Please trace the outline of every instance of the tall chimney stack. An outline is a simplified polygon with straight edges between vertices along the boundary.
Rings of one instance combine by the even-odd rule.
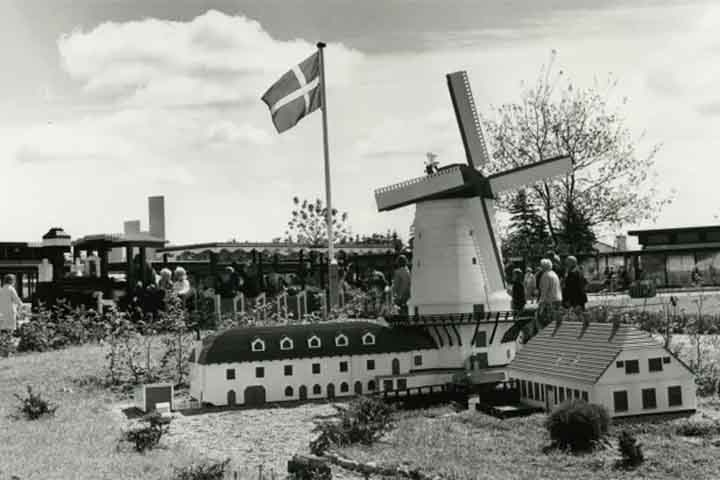
[[[165,240],[165,219],[164,196],[152,196],[148,198],[149,214],[149,233],[154,237]]]

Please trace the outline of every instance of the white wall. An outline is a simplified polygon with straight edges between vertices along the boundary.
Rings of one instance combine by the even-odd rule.
[[[512,323],[499,323],[492,344],[490,344],[494,323],[481,323],[478,329],[478,337],[485,331],[486,347],[476,347],[471,344],[476,328],[474,324],[465,324],[456,326],[462,340],[462,346],[458,346],[457,337],[451,327],[446,327],[450,333],[453,340],[453,346],[449,346],[446,333],[443,327],[438,327],[442,340],[443,347],[438,347],[433,368],[470,368],[470,357],[479,353],[488,353],[488,366],[493,367],[506,365],[513,359],[516,352],[516,342],[501,344],[501,340],[506,331],[511,328]],[[427,327],[426,331],[435,339],[437,345],[440,346],[436,329]]]
[[[353,386],[357,380],[363,383],[363,393],[368,393],[368,382],[375,379],[379,376],[392,375],[392,360],[396,358],[400,361],[400,377],[409,373],[413,367],[414,355],[423,356],[423,368],[427,368],[427,355],[433,351],[418,351],[388,354],[328,357],[208,365],[194,365],[191,384],[191,394],[194,398],[217,405],[227,405],[227,392],[234,389],[238,405],[244,403],[244,391],[247,386],[264,385],[267,402],[299,400],[299,387],[304,384],[308,391],[307,399],[327,398],[327,387],[330,382],[335,386],[335,397],[355,395]],[[226,380],[226,369],[235,368],[235,380]],[[284,365],[293,365],[293,376],[284,376]],[[256,367],[264,367],[264,378],[255,378]],[[312,366],[315,362],[321,364],[320,374],[312,374]],[[348,361],[348,372],[340,372],[340,361]],[[367,370],[367,359],[375,360],[375,370]],[[342,382],[348,383],[349,391],[344,393],[339,390]],[[289,397],[285,396],[285,389],[288,385],[293,388],[293,395]],[[321,386],[321,394],[314,394],[312,388],[317,384]]]
[[[689,410],[696,410],[696,387],[693,374],[686,369],[678,360],[663,348],[659,346],[655,349],[629,350],[623,351],[602,376],[596,385],[594,394],[598,401],[607,407],[612,416],[623,416]],[[628,401],[628,412],[614,412],[614,406],[613,391],[627,391]],[[657,409],[642,409],[642,389],[655,388]],[[682,386],[682,405],[673,407],[668,406],[668,386]],[[616,361],[639,360],[639,374],[625,374],[625,367],[616,367]],[[670,358],[670,363],[662,363],[663,370],[658,372],[649,372],[648,358]]]

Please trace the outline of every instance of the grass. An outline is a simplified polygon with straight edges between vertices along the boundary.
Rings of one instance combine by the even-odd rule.
[[[385,464],[405,463],[429,473],[439,474],[448,479],[578,479],[589,480],[629,478],[652,478],[657,480],[681,478],[691,478],[695,480],[716,479],[720,470],[720,457],[709,439],[691,441],[673,435],[674,422],[633,425],[628,426],[641,442],[647,461],[633,472],[615,469],[615,462],[620,458],[616,442],[591,454],[574,455],[556,451],[545,454],[542,448],[550,443],[543,424],[546,415],[539,414],[524,418],[501,420],[476,412],[467,411],[459,414],[429,418],[425,415],[404,415],[398,422],[398,427],[382,441],[370,447],[353,446],[338,452],[355,460]]]
[[[13,474],[22,479],[59,479],[169,479],[174,466],[183,466],[198,458],[198,452],[187,451],[181,448],[166,449],[160,448],[142,455],[126,450],[117,451],[117,441],[127,422],[113,407],[122,397],[97,387],[78,387],[77,380],[101,375],[104,363],[104,349],[97,345],[87,345],[54,352],[22,355],[15,357],[0,359],[0,478],[10,478]],[[59,407],[54,417],[49,417],[34,421],[21,420],[13,418],[19,403],[13,394],[25,394],[28,384]]]

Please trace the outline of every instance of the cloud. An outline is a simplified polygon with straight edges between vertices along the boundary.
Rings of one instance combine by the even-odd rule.
[[[209,126],[206,131],[206,135],[204,139],[210,144],[214,146],[232,144],[242,144],[267,145],[272,142],[272,138],[267,131],[246,123],[240,125],[227,121],[222,121]]]
[[[243,16],[233,16],[211,10],[187,23],[152,19],[122,23],[106,22],[87,32],[75,31],[59,38],[58,45],[64,69],[74,78],[84,83],[85,90],[94,95],[116,97],[126,104],[141,106],[201,105],[226,102],[233,103],[256,99],[283,73],[313,52],[316,46],[304,40],[281,41],[273,38],[258,22]],[[341,44],[330,44],[326,50],[332,58],[327,67],[329,88],[350,82],[352,68],[362,61],[364,55]]]

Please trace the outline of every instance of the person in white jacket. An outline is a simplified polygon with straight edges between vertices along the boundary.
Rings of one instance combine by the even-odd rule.
[[[17,327],[17,311],[23,304],[14,287],[15,281],[14,275],[8,274],[3,277],[2,286],[0,289],[0,331],[6,331],[13,332]]]

